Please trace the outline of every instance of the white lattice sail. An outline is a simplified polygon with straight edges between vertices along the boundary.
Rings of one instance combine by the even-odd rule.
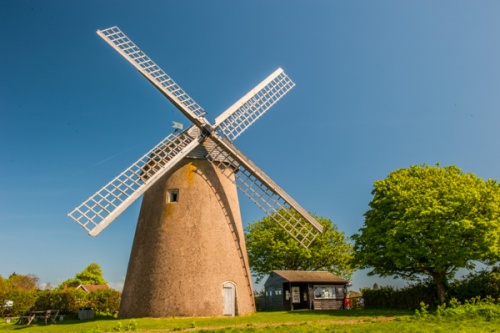
[[[119,175],[68,214],[71,218],[89,232],[90,235],[96,236],[141,195],[160,177],[176,163],[185,156],[199,144],[198,139],[192,137],[187,134],[188,129],[178,134],[171,134],[159,143]]]
[[[219,116],[215,120],[214,126],[219,134],[225,137],[230,141],[234,141],[238,136],[258,119],[295,86],[294,82],[287,76],[280,67],[273,73]]]
[[[198,123],[200,118],[206,113],[203,108],[196,103],[178,84],[149,57],[116,26],[106,29],[97,31],[97,34],[101,37],[136,68],[168,98],[175,105],[193,122]]]

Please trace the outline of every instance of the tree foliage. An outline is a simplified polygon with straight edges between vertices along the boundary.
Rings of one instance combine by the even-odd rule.
[[[99,264],[95,263],[91,263],[90,265],[85,268],[82,272],[76,274],[74,278],[66,280],[59,285],[58,288],[62,289],[66,287],[76,287],[81,284],[88,285],[92,284],[97,285],[107,285],[107,283],[103,276],[102,270]]]
[[[22,275],[14,272],[6,279],[0,275],[0,292],[6,292],[16,290],[35,290],[39,289],[39,283],[40,279],[36,275],[32,274]]]
[[[18,290],[34,290],[39,289],[39,282],[40,280],[36,275],[32,274],[22,275],[14,273],[10,275],[8,281],[8,285],[10,285],[10,288]]]
[[[447,281],[460,268],[472,269],[476,260],[491,264],[499,260],[500,236],[500,188],[496,181],[492,180],[485,181],[470,173],[464,173],[456,166],[445,167],[422,165],[398,170],[391,172],[386,179],[376,181],[372,192],[373,198],[369,205],[370,209],[365,213],[365,223],[358,234],[354,235],[356,255],[356,262],[363,268],[372,268],[369,275],[393,276],[416,280],[424,276],[431,276],[436,286],[440,302],[445,301],[445,288]]]
[[[273,220],[269,215],[260,220],[249,224],[245,230],[245,235],[251,270],[256,277],[258,282],[273,270],[319,270],[328,271],[349,280],[354,270],[351,264],[353,253],[352,246],[343,232],[339,232],[337,227],[327,218],[315,216],[316,220],[324,226],[324,232],[318,236],[308,249],[304,247],[296,241]]]

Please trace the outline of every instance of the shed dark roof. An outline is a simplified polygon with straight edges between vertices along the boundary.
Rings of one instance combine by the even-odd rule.
[[[348,283],[348,281],[333,274],[329,272],[323,271],[302,271],[280,270],[275,270],[271,272],[271,277],[273,273],[278,275],[290,282],[319,282],[344,283]]]

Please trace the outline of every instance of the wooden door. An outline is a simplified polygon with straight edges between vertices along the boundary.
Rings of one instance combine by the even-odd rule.
[[[223,310],[223,315],[228,316],[235,316],[236,294],[236,289],[234,284],[230,282],[226,282],[223,286],[223,303],[224,301]]]

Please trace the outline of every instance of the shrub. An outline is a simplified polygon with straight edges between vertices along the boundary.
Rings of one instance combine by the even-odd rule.
[[[87,295],[87,299],[88,301],[86,306],[90,307],[99,312],[111,314],[118,311],[119,309],[121,294],[120,292],[112,289],[106,289],[104,290],[97,290],[92,292]]]
[[[73,313],[77,313],[79,308],[86,307],[88,306],[87,294],[83,290],[69,289],[63,290],[51,290],[39,291],[37,300],[35,306],[38,309],[59,309],[63,313],[68,314]]]
[[[431,281],[427,281],[407,286],[400,289],[396,289],[392,287],[381,287],[377,289],[362,289],[366,308],[388,308],[411,309],[419,309],[421,301],[435,309],[438,305],[436,287]],[[448,286],[448,298],[454,298],[460,302],[464,302],[473,298],[479,297],[484,300],[490,297],[494,299],[500,299],[500,267],[493,267],[490,271],[484,270],[477,272],[473,272],[459,279],[453,280]]]
[[[9,291],[0,293],[0,303],[1,307],[0,311],[2,316],[19,316],[24,314],[33,308],[35,304],[37,297],[37,291],[27,290],[13,290]],[[3,306],[8,300],[13,301],[13,306],[9,311]]]
[[[489,298],[474,297],[473,299],[467,300],[462,304],[457,299],[453,298],[448,302],[450,303],[438,306],[436,311],[432,315],[427,312],[427,306],[422,303],[422,307],[420,311],[417,310],[415,317],[420,319],[423,318],[437,319],[446,318],[452,318],[458,320],[472,319],[477,320],[488,320],[486,321],[500,319],[500,304],[497,304],[493,298]]]
[[[84,290],[68,289],[63,290],[13,290],[0,292],[0,316],[20,316],[25,314],[31,310],[39,310],[58,309],[64,314],[71,314],[78,313],[79,308],[90,307],[99,312],[110,313],[118,312],[121,294],[121,292],[112,289],[100,290],[87,294]],[[13,301],[13,308],[7,309],[3,306],[8,300]]]
[[[480,296],[483,299],[490,297],[497,299],[500,298],[500,267],[493,267],[490,271],[484,270],[477,272],[473,272],[457,280],[454,280],[450,285],[450,289],[449,296],[455,298],[461,302],[468,300],[474,297]]]
[[[435,304],[436,294],[435,286],[430,282],[426,282],[412,285],[398,289],[389,286],[385,287],[380,287],[376,290],[374,289],[362,289],[363,296],[366,308],[387,308],[410,309],[419,309],[421,301],[427,304]]]

